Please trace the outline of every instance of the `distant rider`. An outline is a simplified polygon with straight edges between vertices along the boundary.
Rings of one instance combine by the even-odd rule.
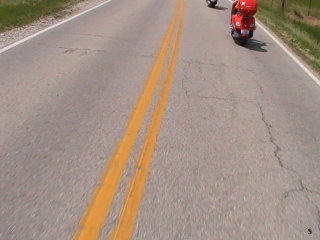
[[[239,1],[240,0],[233,0],[231,12],[231,19],[230,24],[232,21],[232,15],[236,14],[238,10],[238,6],[237,5]]]

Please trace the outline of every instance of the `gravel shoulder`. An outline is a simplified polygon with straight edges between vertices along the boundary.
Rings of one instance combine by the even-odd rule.
[[[48,17],[43,18],[39,20],[25,26],[16,28],[0,33],[0,49],[5,47],[13,43],[31,35],[44,29],[50,26],[60,22],[68,18],[97,5],[105,1],[106,0],[85,0],[80,2],[79,2],[72,6],[60,12]]]

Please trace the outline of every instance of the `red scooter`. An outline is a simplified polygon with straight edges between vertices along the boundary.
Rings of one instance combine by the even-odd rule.
[[[243,46],[246,44],[247,40],[253,37],[253,33],[256,28],[255,23],[255,18],[253,17],[257,11],[257,4],[256,0],[238,0],[237,6],[236,7],[233,11],[231,17],[231,35],[236,42]]]

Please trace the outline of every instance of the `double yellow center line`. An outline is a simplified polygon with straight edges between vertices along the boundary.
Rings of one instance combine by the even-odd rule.
[[[149,167],[152,157],[156,141],[171,85],[181,35],[184,16],[184,0],[176,0],[176,4],[175,9],[156,59],[147,77],[142,91],[129,120],[125,133],[112,157],[108,161],[108,165],[105,172],[102,177],[100,183],[95,190],[91,201],[84,215],[81,220],[74,237],[75,240],[93,240],[98,239],[100,231],[106,216],[109,211],[112,201],[117,189],[139,129],[140,129],[145,113],[151,101],[157,82],[163,72],[164,76],[162,83],[160,93],[149,124],[144,142],[136,164],[136,169],[128,186],[128,191],[117,223],[115,227],[111,232],[109,238],[115,240],[123,240],[130,239],[142,195]]]

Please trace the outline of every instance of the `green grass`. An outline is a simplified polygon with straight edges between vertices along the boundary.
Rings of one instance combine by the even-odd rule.
[[[311,25],[310,23],[290,17],[287,13],[282,13],[281,11],[262,6],[260,4],[258,11],[257,17],[264,23],[269,27],[301,57],[318,73],[320,73],[320,26],[315,25]]]
[[[54,14],[69,6],[73,3],[79,0],[0,0],[0,32],[11,29],[15,27],[22,26],[40,18]]]
[[[309,13],[309,6],[310,0],[285,0],[285,12],[293,12],[295,11],[299,13],[304,16],[307,16],[308,14],[313,17],[320,19],[320,1],[318,0],[311,0],[310,11]],[[277,10],[281,10],[281,6],[282,0],[259,0],[259,5]]]

